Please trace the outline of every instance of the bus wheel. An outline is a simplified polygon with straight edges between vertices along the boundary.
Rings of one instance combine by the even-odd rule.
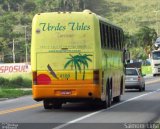
[[[143,91],[143,87],[141,85],[139,88],[139,92],[142,92]]]
[[[108,95],[107,98],[108,96],[108,107],[110,107],[112,102],[112,89],[110,84],[107,91]]]
[[[102,102],[102,108],[105,108],[103,109],[108,108],[108,96],[106,94],[106,98],[105,101]]]
[[[145,90],[145,85],[144,83],[143,90],[144,92]]]
[[[52,109],[52,102],[49,100],[43,100],[43,103],[44,109]]]
[[[54,101],[52,103],[53,105],[51,106],[55,109],[59,109],[62,108],[62,102]]]
[[[120,90],[120,95],[124,94],[123,93],[123,89],[124,91],[123,86],[123,77],[121,77]]]
[[[114,96],[113,101],[117,103],[121,101],[121,95],[115,97]]]

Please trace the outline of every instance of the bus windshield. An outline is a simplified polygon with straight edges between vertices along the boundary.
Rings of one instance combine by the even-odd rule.
[[[152,53],[152,57],[155,61],[156,60],[160,59],[160,51],[156,51],[158,52],[154,52]]]

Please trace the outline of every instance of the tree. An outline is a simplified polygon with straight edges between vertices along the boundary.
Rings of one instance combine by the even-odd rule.
[[[24,11],[27,12],[31,12],[35,10],[36,6],[36,4],[34,3],[35,2],[29,1],[25,3],[23,7]]]
[[[144,26],[140,28],[137,34],[137,36],[139,39],[139,43],[143,46],[146,51],[146,53],[149,53],[151,51],[153,44],[153,43],[157,38],[157,34],[155,30],[155,29],[150,28],[146,26]],[[148,45],[150,48],[150,50],[147,49]]]
[[[11,1],[9,0],[3,0],[2,2],[1,0],[2,6],[2,8],[6,11],[10,11],[11,10],[10,7]]]

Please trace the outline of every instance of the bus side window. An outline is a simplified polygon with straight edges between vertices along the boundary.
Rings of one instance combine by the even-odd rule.
[[[117,32],[117,42],[118,50],[122,49],[121,48],[120,44],[119,33],[120,33],[118,29]]]
[[[101,46],[103,49],[103,26],[101,22],[100,25],[100,30],[101,42]]]
[[[113,46],[113,42],[112,38],[113,40],[112,35],[112,28],[110,27],[109,26],[110,30],[109,28],[110,32],[109,31],[110,35],[110,48],[114,47]]]
[[[103,48],[107,47],[106,46],[106,36],[105,25],[103,23]]]
[[[114,49],[114,28],[111,28],[111,33],[112,41],[111,45],[112,43],[112,49]]]
[[[108,41],[109,46],[108,44],[109,48],[111,48],[111,34],[110,25],[108,28],[108,37],[109,43]]]
[[[118,51],[118,46],[117,33],[117,29],[115,29],[115,42],[116,48]]]
[[[118,49],[117,38],[117,29],[115,28],[114,30],[115,36],[114,35],[115,39],[114,42],[115,40],[115,49],[117,50]]]
[[[115,49],[115,35],[114,28],[112,28],[112,46],[113,44],[112,48]]]
[[[121,33],[121,45],[123,49],[124,45],[124,41],[123,43],[124,39],[124,35],[122,30]]]
[[[120,49],[124,48],[122,46],[122,42],[121,31],[119,29],[119,41]]]
[[[105,48],[108,48],[108,41],[107,30],[107,26],[105,24]]]
[[[106,28],[106,32],[107,42],[107,47],[108,49],[110,47],[109,42],[110,44],[109,38],[110,40],[109,33],[109,28],[107,24]]]

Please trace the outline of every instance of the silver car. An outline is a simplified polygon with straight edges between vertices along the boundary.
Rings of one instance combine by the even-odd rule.
[[[126,71],[125,76],[126,74],[125,83],[125,88],[128,89],[139,89],[140,93],[142,91],[145,91],[145,81],[143,77],[144,76],[146,75],[142,75],[139,69],[137,68],[126,68]]]

